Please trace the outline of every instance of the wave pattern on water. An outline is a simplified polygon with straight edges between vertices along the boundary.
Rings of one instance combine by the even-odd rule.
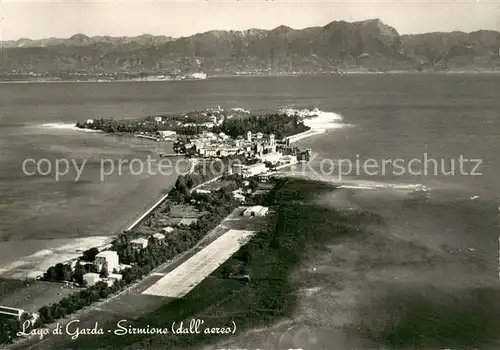
[[[47,123],[36,125],[36,127],[48,129],[49,129],[70,130],[88,132],[100,132],[100,130],[84,129],[76,127],[75,123],[64,123],[58,122],[56,123]]]
[[[387,183],[375,181],[357,180],[344,180],[340,181],[336,178],[320,174],[313,171],[304,171],[296,167],[285,173],[289,176],[301,178],[305,178],[316,181],[331,183],[338,186],[338,188],[353,189],[358,189],[362,190],[369,189],[385,189],[428,192],[432,189],[422,184]]]
[[[300,117],[304,118],[304,124],[316,128],[337,128],[339,124],[343,121],[343,117],[339,114],[332,112],[328,112],[322,111],[317,108],[311,109],[300,109],[292,107],[285,107],[280,109],[280,112],[290,116],[297,115]]]

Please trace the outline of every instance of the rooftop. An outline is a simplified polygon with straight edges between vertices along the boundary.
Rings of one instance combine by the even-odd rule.
[[[101,276],[97,273],[94,273],[90,272],[83,275],[84,276],[95,277],[99,278]]]
[[[143,237],[141,237],[130,241],[130,243],[141,243],[139,244],[147,243],[148,241],[148,239]]]
[[[263,163],[254,163],[256,164],[248,165],[247,167],[248,169],[252,169],[253,168],[265,166],[265,164]]]

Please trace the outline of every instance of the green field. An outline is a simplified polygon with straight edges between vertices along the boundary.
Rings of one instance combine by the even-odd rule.
[[[75,292],[75,289],[66,286],[62,283],[39,281],[35,281],[31,280],[27,281],[4,279],[0,279],[0,305],[9,307],[20,308],[28,312],[37,312],[40,307],[54,303]]]

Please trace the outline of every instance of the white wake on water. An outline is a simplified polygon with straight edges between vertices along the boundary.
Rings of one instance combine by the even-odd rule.
[[[100,132],[100,130],[85,129],[79,128],[73,123],[54,122],[56,123],[46,123],[39,125],[38,126],[38,127],[48,129],[69,130],[77,131],[90,132]]]
[[[291,107],[286,107],[279,110],[283,113],[290,116],[297,115],[303,119],[304,125],[308,126],[314,130],[322,130],[342,128],[347,126],[347,124],[342,123],[343,117],[339,114],[332,112],[328,112],[317,109],[319,108],[309,109],[299,109]]]
[[[307,137],[325,132],[331,129],[336,129],[348,127],[352,127],[353,125],[344,123],[342,115],[332,112],[321,111],[317,108],[309,109],[300,109],[292,107],[284,107],[279,111],[289,116],[296,115],[302,118],[304,125],[309,126],[311,130],[292,137],[294,141]],[[339,180],[331,177],[319,174],[315,172],[308,172],[293,170],[286,173],[291,176],[306,178],[313,180],[331,183],[339,186],[337,188],[366,190],[385,189],[428,192],[431,189],[421,184],[388,183],[360,180]]]
[[[412,192],[428,192],[432,189],[422,184],[392,183],[362,180],[340,180],[336,177],[329,176],[320,174],[314,171],[305,171],[296,167],[286,172],[286,175],[299,178],[305,178],[310,180],[319,181],[332,184],[342,189],[374,190],[379,189],[383,189],[398,190]]]
[[[299,116],[302,120],[304,124],[310,128],[308,131],[289,137],[291,143],[312,136],[324,133],[328,130],[349,127],[353,125],[343,123],[343,117],[338,113],[322,111],[317,108],[311,109],[300,109],[292,107],[285,107],[278,110],[281,112],[289,116]]]

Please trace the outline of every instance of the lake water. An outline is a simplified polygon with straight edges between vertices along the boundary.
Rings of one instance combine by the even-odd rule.
[[[500,148],[500,94],[500,75],[422,75],[352,75],[329,77],[249,77],[209,79],[205,81],[114,83],[0,84],[1,107],[0,128],[0,266],[42,249],[68,243],[77,238],[114,235],[132,222],[134,217],[174,182],[177,176],[136,176],[127,171],[120,175],[116,174],[100,181],[100,162],[102,158],[121,159],[143,158],[156,154],[156,144],[148,141],[121,138],[74,130],[61,126],[96,116],[126,118],[220,106],[224,108],[271,109],[285,105],[312,107],[340,114],[348,126],[300,141],[301,146],[311,148],[317,155],[310,166],[318,171],[323,159],[374,159],[379,162],[385,159],[423,160],[425,156],[444,162],[447,172],[452,161],[462,158],[482,160],[477,170],[469,163],[461,174],[450,175],[429,173],[420,175],[385,173],[349,175],[343,179],[353,183],[423,184],[431,189],[428,193],[416,194],[387,190],[345,190],[344,204],[366,208],[384,216],[392,235],[410,239],[432,249],[444,249],[467,252],[471,257],[465,265],[471,275],[482,276],[486,282],[498,276],[498,236],[500,193],[498,152]],[[52,176],[25,176],[21,167],[26,158],[41,159],[71,158],[79,164],[87,161],[79,181],[74,182],[74,171],[58,182]],[[472,170],[481,175],[471,176]],[[414,168],[422,170],[418,162]]]

